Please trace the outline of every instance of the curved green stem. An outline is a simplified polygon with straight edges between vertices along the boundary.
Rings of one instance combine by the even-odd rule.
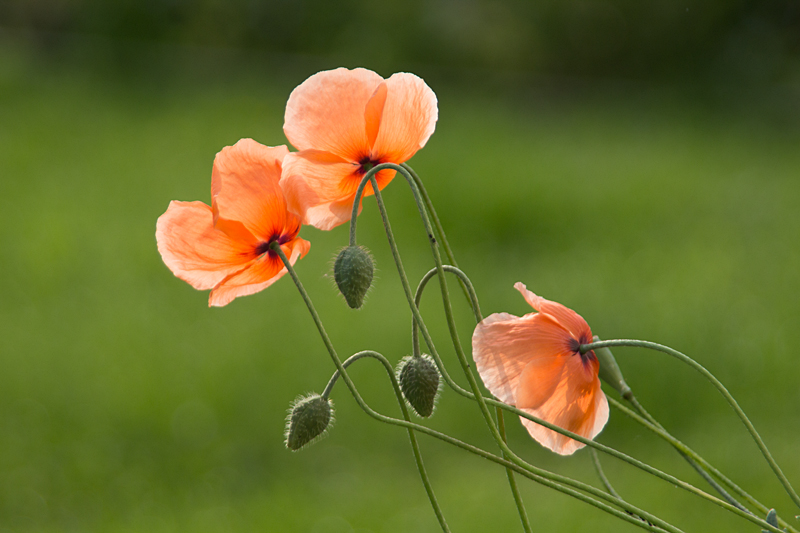
[[[595,448],[589,448],[592,461],[599,479],[607,491],[614,496],[618,498],[622,498],[616,491],[611,484],[609,480],[605,474],[602,467],[599,456]],[[642,517],[636,517],[640,519]]]
[[[470,370],[458,338],[453,337],[454,344],[461,363],[488,427],[502,451],[506,454],[511,463],[542,477],[572,486],[604,499],[608,499],[626,510],[644,517],[654,523],[671,531],[674,527],[660,519],[622,500],[614,498],[590,485],[534,467],[517,456],[504,442],[488,409],[486,401],[480,393],[478,384]],[[382,197],[373,176],[368,173],[362,181],[356,192],[354,203],[358,202],[367,178],[372,181],[373,190],[394,259],[409,306],[434,359],[441,365],[441,359],[418,309],[414,303],[407,277],[402,264]],[[420,209],[424,225],[427,232],[436,263],[446,309],[449,309],[449,295],[443,274],[444,270],[435,240],[432,234],[429,221],[422,208]],[[419,195],[412,180],[402,167],[392,164],[382,164],[373,168],[370,172],[383,167],[397,170],[406,177],[418,202]],[[455,330],[452,312],[448,312],[448,324],[452,335]]]
[[[558,427],[534,416],[498,401],[486,398],[487,403],[509,411],[543,426],[581,442],[595,449],[602,451],[666,481],[675,484],[684,489],[741,516],[759,519],[742,506],[720,500],[692,485],[616,450]],[[453,390],[463,396],[474,399],[474,395],[461,387],[449,376],[438,354],[432,353],[445,381]],[[458,269],[445,265],[445,270],[458,275],[468,289],[468,293],[471,299],[477,302],[477,296],[468,277]],[[419,308],[422,294],[428,282],[438,270],[433,268],[421,280],[414,298],[415,307]],[[480,320],[480,311],[476,311],[476,318]],[[476,304],[473,309],[480,309]],[[413,326],[417,324],[415,319]]]
[[[419,447],[414,430],[408,426],[407,430],[412,447],[415,459],[424,487],[440,525],[443,531],[449,532],[449,528],[436,498],[424,465]],[[381,362],[389,375],[391,380],[396,383],[396,379],[392,365],[389,362],[383,355],[378,352],[367,350],[356,353],[347,359],[342,363],[342,367],[346,368],[355,361],[367,357],[373,358]],[[402,393],[398,385],[393,388],[395,393],[403,415],[403,419],[407,422],[411,421]],[[322,395],[323,398],[327,399],[340,375],[338,368],[332,376]]]
[[[599,478],[604,486],[608,492],[616,497],[620,498],[619,494],[615,490],[606,476],[602,468],[599,457],[595,448],[590,448],[590,454],[597,473]]]
[[[668,354],[691,366],[707,378],[720,392],[739,417],[758,446],[768,463],[790,497],[799,508],[800,506],[800,499],[767,448],[765,444],[749,419],[733,397],[717,378],[701,365],[686,355],[669,347],[648,341],[632,340],[626,339],[624,340],[608,340],[579,346],[582,353],[596,348],[620,346],[626,346],[646,348]]]
[[[444,270],[457,276],[471,305],[476,322],[479,323],[482,319],[479,302],[471,281],[465,273],[453,265],[444,265]],[[520,519],[525,532],[529,533],[532,531],[526,511],[512,470],[506,469],[509,485],[520,515]],[[429,280],[439,272],[434,267],[420,280],[414,300],[416,307],[419,308],[422,293]],[[416,320],[412,320],[412,336],[413,354],[419,357],[419,334]],[[507,443],[503,412],[500,407],[496,407],[498,429],[503,439]],[[414,174],[415,179],[419,186],[419,178]]]
[[[604,503],[537,474],[513,463],[504,458],[499,457],[474,446],[421,425],[416,424],[407,420],[401,420],[386,416],[375,411],[367,404],[356,390],[354,397],[359,405],[370,416],[379,421],[423,433],[503,466],[527,478],[583,501],[613,515],[650,531],[682,533],[680,529],[674,528],[662,529],[651,524],[645,525],[639,520],[631,520],[630,511],[622,512]],[[380,353],[367,351],[356,354],[347,360],[369,356],[379,360],[386,369],[398,400],[402,402],[402,393],[390,363]],[[332,378],[328,385],[332,388],[336,381]],[[337,369],[337,379],[340,374]]]
[[[506,468],[507,477],[512,494],[520,516],[521,523],[525,533],[532,533],[532,531],[525,507],[517,486],[516,479],[512,469]],[[505,443],[507,442],[503,412],[501,408],[497,407],[496,410],[498,429]],[[503,453],[503,458],[508,459],[508,457]]]
[[[366,411],[369,407],[359,394],[354,383],[346,371],[345,367],[339,358],[309,296],[303,286],[292,265],[283,252],[278,242],[270,244],[270,250],[279,256],[298,289],[307,307],[338,372],[341,376],[359,406]],[[415,437],[410,426],[405,426],[408,430],[420,474],[422,478],[432,506],[443,531],[450,532],[447,524],[442,514],[429,483],[426,483],[427,475],[417,446]],[[404,414],[404,418],[409,419],[406,407],[401,394],[400,398],[401,408]],[[390,373],[394,378],[394,374],[389,364]]]
[[[373,194],[377,197],[380,193],[375,176],[380,170],[394,170],[402,175],[410,184],[415,201],[426,228],[428,240],[435,245],[436,240],[426,214],[425,209],[413,179],[405,167],[402,167],[393,163],[383,163],[373,167],[364,175],[359,184],[355,193],[351,215],[350,224],[349,243],[351,246],[356,244],[356,238],[357,218],[362,199],[367,183],[370,183]]]
[[[656,477],[671,483],[740,515],[751,514],[748,510],[729,502],[724,502],[694,486],[617,450],[595,441],[573,433],[552,424],[521,410],[490,398],[486,398],[487,403],[497,408],[501,408],[576,440],[592,448],[617,458]],[[455,392],[467,398],[474,399],[474,395],[457,384],[447,372],[441,359],[434,353],[434,357],[445,381]],[[432,269],[421,280],[415,295],[415,306],[419,307],[422,294],[428,282],[438,270]],[[446,265],[444,269],[461,277],[468,289],[471,299],[478,301],[468,277],[459,270]],[[678,448],[679,452],[688,454],[700,462],[721,479],[728,480],[724,476],[713,468],[691,451],[684,452],[684,448]],[[733,484],[750,501],[755,501],[751,496]],[[610,402],[614,402],[613,398],[608,398]],[[767,512],[766,506],[763,512]]]
[[[407,181],[410,187],[423,222],[430,245],[433,251],[438,253],[437,243],[418,189],[412,176],[405,168],[389,163],[374,166],[364,177],[357,188],[354,198],[350,233],[351,245],[355,244],[357,214],[362,195],[368,181],[371,185],[372,191],[376,199],[395,263],[407,298],[414,314],[414,319],[423,330],[423,335],[431,351],[435,351],[432,341],[423,323],[418,309],[413,303],[410,286],[401,261],[375,175],[380,170],[384,168],[392,169],[400,173]],[[484,417],[501,449],[512,460],[524,462],[513,454],[502,439],[484,403],[482,409]],[[449,299],[446,295],[447,291],[442,263],[440,257],[436,263],[444,296],[447,303],[446,308],[449,309]],[[511,487],[515,495],[515,504],[520,505],[521,501],[515,489],[515,483]],[[520,518],[524,521],[527,515],[524,508],[518,507]],[[460,348],[458,339],[454,339],[457,352]],[[451,312],[447,322],[452,322]],[[510,471],[508,477],[513,477]],[[473,381],[475,376],[470,375]]]
[[[458,266],[451,248],[445,236],[444,229],[422,181],[416,172],[408,165],[404,163],[400,165],[408,171],[414,181],[426,208],[432,220],[438,234],[440,243],[443,247],[451,265],[457,267]]]
[[[418,189],[433,223],[440,242],[451,265],[457,268],[458,266],[454,254],[446,237],[443,226],[421,179],[415,171],[407,164],[404,163],[401,166],[407,170],[411,175]],[[458,280],[466,297],[473,303],[475,302],[470,297],[467,286],[463,279]],[[473,306],[473,310],[478,309]]]
[[[686,445],[659,426],[655,426],[649,421],[613,398],[607,397],[610,405],[648,429],[667,442],[680,452],[690,457],[705,469],[725,484],[728,488],[732,490],[760,511],[765,514],[769,511],[769,508],[741,488]],[[779,517],[779,524],[793,533],[798,533],[798,530],[790,525]]]
[[[583,490],[582,483],[530,466],[526,468],[447,435],[415,423],[386,416],[375,411],[364,401],[337,355],[317,313],[309,297],[292,266],[278,244],[270,247],[282,260],[306,304],[324,343],[338,371],[358,405],[371,417],[383,422],[424,433],[506,467],[532,480],[583,501],[619,518],[650,531],[668,531],[672,533],[683,533],[682,531],[653,516],[651,521],[664,524],[668,527],[660,528],[634,519],[624,512],[562,484],[561,480],[567,481]],[[586,486],[587,492],[597,492],[600,497],[615,505],[621,505],[628,511],[639,511],[634,507],[619,501],[590,486]],[[393,372],[389,372],[396,395],[402,393]],[[645,515],[650,515],[641,511]]]
[[[480,322],[483,318],[481,313],[477,295],[471,282],[465,273],[456,267],[451,265],[444,265],[444,271],[455,274],[465,289],[465,293],[470,302],[476,321]],[[414,298],[415,305],[419,308],[421,302],[421,298],[425,288],[430,279],[438,273],[437,269],[433,268],[423,276],[418,285]],[[419,341],[419,331],[416,320],[412,320],[412,345],[413,353],[416,357],[420,354]],[[445,380],[449,382],[449,374]],[[444,368],[440,368],[440,371],[445,372]]]
[[[677,450],[680,455],[693,467],[698,474],[728,502],[742,510],[750,513],[752,512],[743,505],[732,496],[699,464],[692,458],[681,450]],[[664,427],[653,417],[644,408],[638,401],[635,396],[631,393],[625,399],[633,405],[639,413],[654,425],[666,432]]]

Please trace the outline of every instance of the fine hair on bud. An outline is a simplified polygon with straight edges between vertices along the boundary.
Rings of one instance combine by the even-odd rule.
[[[372,283],[374,271],[374,265],[372,257],[366,248],[356,245],[351,245],[341,250],[334,263],[334,278],[338,288],[351,308],[358,309],[362,306],[365,296]]]
[[[410,356],[403,357],[397,366],[397,377],[405,400],[415,413],[422,418],[428,418],[433,414],[441,386],[440,374],[437,366],[430,355],[424,354],[418,357]]]
[[[285,444],[291,451],[297,451],[325,436],[334,421],[333,401],[323,398],[319,394],[313,393],[303,396],[299,396],[291,405],[287,416],[285,432]]]

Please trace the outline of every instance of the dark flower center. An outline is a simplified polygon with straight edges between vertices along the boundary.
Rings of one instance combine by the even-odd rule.
[[[276,258],[277,254],[269,248],[274,241],[281,245],[287,242],[293,238],[289,235],[285,235],[275,234],[269,238],[269,239],[258,244],[255,249],[255,255],[258,257],[268,252],[272,258]]]
[[[371,159],[368,157],[363,157],[359,162],[359,167],[357,171],[358,174],[363,176],[368,172],[375,166],[381,163],[380,161]]]
[[[573,355],[580,355],[582,363],[586,364],[590,361],[596,359],[596,355],[591,350],[585,353],[580,353],[580,346],[584,344],[588,344],[593,341],[586,335],[582,335],[580,340],[572,338],[570,340],[570,349],[573,353]]]

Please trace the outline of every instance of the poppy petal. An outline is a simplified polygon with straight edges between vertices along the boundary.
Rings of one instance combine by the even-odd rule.
[[[367,140],[369,147],[373,146],[379,132],[383,112],[388,92],[387,84],[383,81],[375,90],[367,103],[365,113],[365,127],[367,136]]]
[[[377,87],[384,81],[382,77],[371,71],[361,68],[350,70],[343,68],[320,72],[310,77],[292,91],[288,100],[285,113],[284,132],[291,144],[299,150],[316,149],[330,152],[352,162],[356,162],[369,154],[365,152],[369,148],[365,119],[365,110]]]
[[[435,94],[421,78],[409,73],[396,73],[386,80],[387,92],[380,119],[380,128],[372,146],[372,159],[400,163],[405,162],[424,146],[434,131],[438,115],[437,99]]]
[[[521,373],[515,395],[515,405],[520,408],[529,409],[537,409],[551,398],[559,384],[563,379],[567,361],[570,356],[570,353],[558,353],[533,358],[525,367]]]
[[[587,368],[577,353],[567,359],[561,379],[550,397],[539,408],[523,409],[528,413],[589,439],[593,438],[602,430],[608,419],[608,407],[607,400],[601,389],[599,380],[596,376],[596,368]],[[585,445],[526,419],[521,419],[529,434],[542,445],[561,455],[570,455]]]
[[[215,158],[212,174],[212,204],[215,227],[235,239],[252,244],[268,240],[276,234],[281,234],[287,223],[286,203],[279,185],[281,173],[281,162],[288,153],[287,146],[269,147],[262,145],[251,139],[241,139],[235,145],[223,148]]]
[[[226,305],[237,297],[254,294],[270,286],[284,275],[287,271],[279,257],[266,253],[244,268],[224,278],[211,292],[209,296],[209,306],[220,307]],[[310,248],[310,242],[297,238],[281,246],[292,265],[300,258],[306,255]]]
[[[519,317],[505,313],[497,313],[485,318],[475,329],[472,340],[473,355],[479,375],[490,392],[502,402],[517,406],[517,394],[521,374],[534,358],[555,356],[569,350],[564,339],[567,332],[555,322],[542,315],[534,313]]]
[[[592,338],[591,329],[583,318],[576,312],[559,303],[547,300],[529,291],[523,283],[517,282],[514,286],[523,296],[529,305],[541,313],[549,315],[555,319],[571,333],[575,340],[581,341]]]
[[[358,171],[359,167],[331,153],[315,150],[304,150],[288,154],[283,162],[283,173],[280,185],[284,192],[289,210],[299,216],[303,224],[311,225],[323,230],[329,230],[351,219],[353,196],[363,176]],[[376,178],[380,189],[386,186],[394,176],[395,172],[391,170],[377,172]],[[367,183],[362,196],[368,196],[373,194],[371,185]]]
[[[164,262],[177,277],[187,282],[196,289],[201,290],[211,289],[228,276],[240,270],[254,260],[251,247],[244,243],[232,239],[225,233],[214,228],[212,208],[201,202],[189,202],[171,201],[167,210],[157,221],[156,238],[159,251]]]

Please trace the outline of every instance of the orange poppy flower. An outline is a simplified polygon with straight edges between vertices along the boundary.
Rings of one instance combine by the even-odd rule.
[[[167,210],[158,220],[156,234],[158,249],[164,262],[176,276],[200,291],[210,289],[209,306],[224,306],[237,297],[259,292],[279,279],[287,271],[281,260],[268,246],[276,240],[292,264],[308,252],[311,244],[297,236],[300,228],[300,219],[287,211],[285,199],[279,185],[282,161],[288,152],[287,146],[266,147],[250,139],[242,139],[233,146],[224,148],[215,157],[212,174],[212,203],[172,201]]]
[[[303,222],[327,231],[351,219],[355,191],[366,172],[374,166],[383,163],[404,163],[424,146],[434,130],[438,115],[436,96],[421,78],[409,73],[396,73],[386,80],[374,72],[361,68],[351,70],[340,68],[335,70],[318,72],[292,91],[286,106],[284,131],[291,144],[299,150],[286,157],[281,185],[286,194],[290,210],[300,216]],[[381,190],[394,178],[395,171],[383,170],[375,177]],[[374,194],[370,185],[366,184],[364,196]]]
[[[581,316],[561,304],[544,299],[529,291],[524,284],[518,282],[514,286],[537,312],[519,317],[505,313],[492,314],[477,325],[473,337],[473,356],[479,373],[488,390],[501,401],[516,407],[557,426],[590,439],[600,432],[608,420],[609,412],[607,400],[601,388],[598,376],[599,362],[593,350],[581,355],[579,345],[592,342],[592,334],[588,325]],[[585,445],[521,417],[522,422],[532,437],[542,445],[561,455],[570,455]]]

